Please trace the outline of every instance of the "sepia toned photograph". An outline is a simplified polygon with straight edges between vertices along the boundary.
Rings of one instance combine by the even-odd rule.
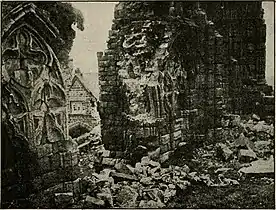
[[[1,1],[1,209],[104,209],[110,208],[133,209],[275,209],[275,6],[275,1],[124,1],[120,2],[74,1]]]

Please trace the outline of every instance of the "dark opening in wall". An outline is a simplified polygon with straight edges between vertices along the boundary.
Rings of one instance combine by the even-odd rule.
[[[89,132],[90,130],[87,128],[81,125],[77,125],[75,126],[69,130],[69,134],[73,139],[78,137],[84,134]]]

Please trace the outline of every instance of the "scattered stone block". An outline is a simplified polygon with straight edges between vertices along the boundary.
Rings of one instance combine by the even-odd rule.
[[[131,181],[135,181],[139,180],[135,177],[137,176],[122,173],[114,172],[113,171],[110,173],[110,177],[111,176],[115,179],[113,180],[120,181],[128,180]]]
[[[269,160],[258,160],[251,162],[251,166],[247,167],[244,167],[239,170],[239,173],[243,174],[254,175],[271,175],[274,177],[275,170],[274,161],[273,155]]]
[[[151,188],[149,189],[144,189],[143,192],[146,193],[145,200],[147,199],[147,195],[151,200],[158,201],[156,202],[162,201],[164,196],[163,197],[163,193],[162,190],[161,190],[157,188]]]
[[[84,205],[88,208],[103,207],[105,206],[105,202],[103,200],[93,197],[87,195],[85,201],[86,205]]]
[[[255,143],[254,141],[255,147],[255,151],[261,151],[268,150],[268,151],[270,150],[271,142],[269,141],[256,141]]]
[[[150,165],[149,164],[150,160],[148,156],[144,156],[146,157],[142,157],[141,161],[141,165],[144,166]]]
[[[184,147],[187,145],[187,142],[180,142],[178,145],[179,148]]]
[[[104,201],[109,204],[109,207],[113,207],[113,200],[110,188],[104,188],[103,190],[102,188],[103,192],[99,193],[97,193],[97,198],[98,198]]]
[[[141,200],[139,204],[139,208],[153,208],[157,209],[160,208],[164,208],[165,206],[165,204],[160,201],[159,202],[157,201],[149,200],[151,201]]]
[[[172,151],[169,151],[165,153],[160,156],[160,162],[163,163],[169,159],[171,152]]]
[[[257,159],[257,155],[256,154],[253,150],[249,150],[241,149],[239,152],[238,157],[240,162],[247,163],[253,161],[253,160]]]
[[[119,163],[116,163],[114,167],[116,170],[117,171],[121,173],[129,174],[133,174],[134,173],[134,169],[133,167],[122,162],[117,162]]]
[[[175,189],[175,185],[173,184],[169,184],[168,187],[170,189]]]
[[[151,177],[143,177],[140,181],[141,184],[145,185],[149,185],[153,184],[152,179]]]
[[[256,121],[260,121],[260,117],[258,115],[254,114],[252,115],[252,119]]]
[[[219,143],[216,145],[217,149],[217,155],[227,161],[228,160],[232,158],[233,156],[233,151],[228,148],[227,145],[226,145],[222,143]]]
[[[156,168],[149,169],[148,173],[152,175],[155,175],[156,173],[156,172],[160,171],[160,167],[154,167]]]
[[[161,166],[159,162],[154,161],[150,160],[149,163],[150,166],[152,167],[156,167],[160,168]]]
[[[164,195],[164,203],[167,203],[170,199],[176,195],[176,190],[174,189],[169,189],[169,188],[165,190]]]
[[[241,120],[241,119],[240,115],[236,115],[232,114],[231,116],[230,114],[230,123],[232,127],[236,127],[240,126]]]
[[[141,162],[140,164],[139,162],[135,164],[135,173],[140,174],[138,173],[143,173],[143,168],[141,164]]]
[[[270,126],[268,125],[266,125],[265,121],[260,121],[255,125],[253,127],[253,131],[258,132],[266,132],[270,130]]]
[[[220,168],[214,171],[216,172],[214,173],[218,174],[222,173],[222,174],[230,170],[234,170],[231,168]]]
[[[238,139],[236,139],[234,143],[235,147],[240,148],[245,148],[249,149],[254,150],[254,146],[255,147],[253,142],[247,137],[245,137],[243,133],[241,133]]]
[[[191,183],[189,181],[185,180],[182,180],[178,182],[177,181],[176,185],[179,189],[183,191],[184,190],[186,190],[190,185],[191,187]]]
[[[58,208],[65,208],[74,203],[73,194],[72,192],[69,192],[65,193],[55,193],[55,203]]]
[[[110,157],[110,150],[102,150],[102,157]]]
[[[102,165],[111,166],[115,166],[116,162],[116,159],[110,158],[103,158],[102,161]]]

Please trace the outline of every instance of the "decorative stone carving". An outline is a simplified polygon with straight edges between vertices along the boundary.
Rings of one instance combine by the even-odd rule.
[[[7,99],[2,101],[6,114],[16,122],[19,134],[25,136],[33,147],[41,144],[52,143],[58,141],[63,141],[67,140],[66,112],[65,103],[66,99],[61,71],[59,62],[49,44],[49,36],[55,38],[57,31],[52,31],[53,27],[45,18],[39,18],[39,13],[36,13],[36,8],[32,3],[24,6],[19,6],[4,18],[3,23],[6,23],[8,19],[17,15],[17,20],[8,24],[3,26],[2,41],[2,82],[2,87],[9,91],[9,96],[5,95],[3,97]],[[41,33],[41,28],[44,24],[45,33]],[[27,15],[33,18],[32,20],[26,19]],[[33,24],[37,20],[37,25]]]

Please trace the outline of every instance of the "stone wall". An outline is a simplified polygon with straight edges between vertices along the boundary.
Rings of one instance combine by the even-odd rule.
[[[1,140],[3,144],[1,157],[3,162],[1,170],[2,180],[2,207],[8,207],[13,200],[20,201],[34,193],[40,192],[59,183],[73,179],[73,174],[78,162],[77,153],[77,145],[70,141],[67,134],[67,121],[66,98],[65,88],[60,65],[51,45],[59,40],[59,33],[56,27],[45,17],[43,12],[32,3],[25,3],[18,6],[10,11],[5,11],[7,15],[2,19],[2,61],[1,88],[2,92],[1,105],[2,114],[1,123],[2,127]]]
[[[229,105],[228,110],[233,113],[244,114],[257,113],[262,116],[271,115],[273,113],[273,109],[266,107],[267,113],[263,113],[265,104],[264,99],[261,93],[268,95],[272,95],[272,88],[266,84],[265,77],[265,66],[266,58],[265,59],[266,26],[263,17],[262,1],[257,1],[255,2],[224,2],[202,3],[201,6],[206,9],[209,19],[213,21],[217,29],[223,36],[223,40],[225,44],[228,55],[235,65],[230,68],[228,73],[227,82],[230,88],[227,90],[229,97],[228,103]]]
[[[261,93],[257,87],[264,77],[264,70],[265,50],[264,46],[265,36],[260,3],[247,3],[238,7],[245,8],[255,7],[255,10],[249,9],[253,21],[258,23],[257,33],[253,30],[245,30],[241,27],[235,27],[235,24],[242,22],[249,27],[250,21],[241,16],[242,13],[234,14],[235,9],[232,4],[225,4],[223,12],[227,13],[224,19],[220,20],[221,11],[216,13],[219,3],[171,2],[128,2],[118,4],[115,9],[112,28],[109,32],[108,49],[103,53],[99,52],[98,57],[100,88],[100,112],[102,123],[102,130],[103,142],[107,148],[127,152],[135,150],[138,145],[145,146],[149,152],[160,147],[163,153],[175,149],[179,142],[186,141],[200,141],[217,138],[221,129],[221,118],[228,112],[242,112],[255,111],[256,109],[244,107],[245,103],[241,101],[245,95],[255,91],[254,97],[249,104],[256,104]],[[246,84],[246,79],[251,77],[241,75],[246,73],[243,67],[253,67],[249,64],[242,64],[244,60],[256,60],[250,57],[250,53],[259,56],[254,67],[256,70],[252,79],[252,85],[242,89]],[[251,52],[246,51],[251,44],[249,38],[253,33],[258,37],[252,38],[258,48],[253,48]],[[237,41],[233,43],[233,39],[247,40],[247,45],[237,48]],[[238,49],[245,52],[246,58],[236,53]],[[234,35],[232,30],[243,34],[245,35]],[[222,26],[229,24],[226,29]]]

